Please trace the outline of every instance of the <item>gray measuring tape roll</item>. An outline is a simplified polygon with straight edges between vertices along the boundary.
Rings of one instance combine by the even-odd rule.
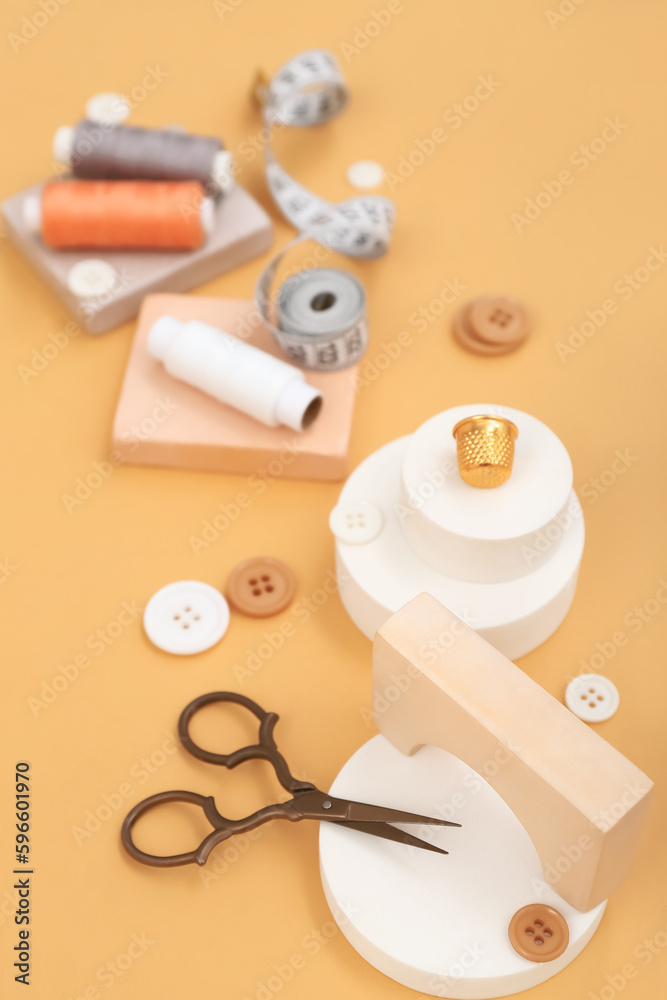
[[[395,205],[387,198],[376,196],[358,196],[337,204],[326,201],[296,182],[280,165],[268,143],[264,148],[267,182],[278,207],[301,234],[270,262],[257,283],[256,300],[261,316],[281,347],[295,364],[317,370],[338,370],[355,364],[367,350],[368,340],[364,289],[358,280],[347,272],[332,268],[312,268],[291,276],[279,289],[272,315],[271,285],[279,264],[287,250],[302,240],[313,239],[328,249],[358,258],[376,258],[387,252],[395,216]],[[309,50],[290,59],[260,91],[265,123],[273,133],[280,127],[320,125],[336,116],[348,102],[348,90],[335,57],[327,50]]]
[[[281,347],[294,363],[306,368],[324,370],[334,370],[347,367],[356,362],[366,351],[368,344],[368,331],[365,306],[366,300],[364,288],[354,276],[342,270],[331,268],[317,268],[292,276],[281,285],[276,304],[279,331],[276,335]]]
[[[368,346],[368,332],[365,289],[351,273],[335,268],[319,268],[305,269],[287,278],[279,289],[273,311],[270,293],[272,282],[280,262],[288,251],[303,240],[301,236],[289,243],[278,256],[273,259],[260,277],[256,290],[256,302],[264,323],[273,334],[280,347],[293,363],[304,368],[325,371],[335,371],[351,366],[362,357]]]

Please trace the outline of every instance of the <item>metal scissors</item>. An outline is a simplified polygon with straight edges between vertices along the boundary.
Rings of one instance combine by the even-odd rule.
[[[459,827],[460,824],[400,810],[333,797],[308,782],[298,780],[291,773],[285,760],[278,750],[272,733],[279,716],[275,713],[265,711],[251,699],[238,693],[221,691],[205,694],[191,701],[180,715],[178,726],[179,737],[185,749],[200,760],[232,769],[247,760],[260,759],[271,762],[281,786],[293,796],[285,802],[269,805],[242,819],[234,820],[224,817],[216,808],[214,797],[181,790],[167,791],[150,796],[139,803],[127,814],[122,826],[121,839],[126,851],[136,860],[155,867],[171,867],[194,863],[204,865],[213,849],[221,842],[275,819],[298,821],[305,819],[333,822],[348,828],[389,840],[443,854],[448,852],[389,824],[396,823]],[[166,802],[184,802],[200,806],[213,829],[194,851],[165,856],[149,854],[137,848],[132,839],[133,826],[144,813]],[[240,705],[249,710],[260,721],[258,744],[245,746],[229,754],[214,753],[197,745],[188,732],[192,717],[201,709],[216,702],[228,702]]]

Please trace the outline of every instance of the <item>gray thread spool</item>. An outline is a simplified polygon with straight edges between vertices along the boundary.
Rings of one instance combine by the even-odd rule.
[[[273,331],[280,345],[290,359],[301,367],[323,371],[332,371],[350,367],[362,357],[368,347],[368,331],[366,319],[366,299],[364,287],[351,273],[333,268],[313,268],[290,277],[279,288],[276,303],[278,329]]]
[[[54,141],[54,152],[56,159],[69,165],[75,177],[90,179],[133,179],[176,180],[196,179],[207,185],[215,178],[217,164],[223,145],[219,139],[192,135],[174,130],[161,130],[121,125],[110,126],[82,119],[73,130],[59,128]]]

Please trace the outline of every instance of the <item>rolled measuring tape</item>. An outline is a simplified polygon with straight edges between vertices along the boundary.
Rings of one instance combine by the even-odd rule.
[[[312,268],[293,275],[280,286],[272,309],[271,286],[279,265],[287,251],[303,240],[312,239],[328,249],[356,258],[376,258],[385,254],[388,248],[395,216],[394,202],[381,196],[358,196],[335,205],[313,193],[290,176],[279,164],[269,140],[264,147],[267,183],[277,205],[287,219],[302,234],[269,263],[256,286],[256,304],[264,322],[293,363],[305,368],[332,371],[348,367],[360,360],[368,346],[365,292],[360,282],[348,272],[333,268]],[[280,127],[321,125],[336,116],[347,104],[349,95],[341,70],[333,54],[325,50],[309,50],[289,59],[268,83],[260,82],[255,89],[270,136]]]
[[[362,284],[350,273],[339,269],[326,267],[305,269],[289,276],[279,288],[275,302],[271,298],[271,288],[276,271],[286,253],[308,237],[296,237],[270,263],[260,277],[255,292],[256,303],[264,323],[292,363],[303,368],[322,371],[335,371],[350,367],[362,357],[368,346],[368,327],[366,315],[366,295]]]

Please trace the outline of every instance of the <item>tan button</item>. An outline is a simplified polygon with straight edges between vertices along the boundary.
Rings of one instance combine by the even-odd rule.
[[[523,305],[516,300],[507,296],[485,295],[469,301],[462,306],[454,317],[453,326],[454,335],[458,342],[467,349],[479,354],[498,355],[514,350],[525,340],[530,331],[529,319]]]
[[[567,922],[561,913],[554,908],[545,904],[535,903],[520,908],[511,919],[508,930],[510,941],[515,951],[523,957],[534,962],[546,962],[558,958],[567,948],[569,941],[569,930]]]
[[[235,567],[230,575],[227,585],[227,598],[234,608],[244,614],[253,617],[267,617],[277,614],[289,605],[295,593],[296,581],[292,572],[282,561],[269,557],[256,557],[242,562]]]

